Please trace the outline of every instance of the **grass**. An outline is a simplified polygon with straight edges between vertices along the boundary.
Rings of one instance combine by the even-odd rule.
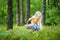
[[[60,27],[58,26],[43,26],[43,31],[42,32],[38,32],[36,31],[32,32],[29,30],[28,30],[23,26],[19,26],[19,27],[15,25],[14,25],[13,29],[9,30],[6,30],[7,26],[6,28],[6,25],[0,25],[0,40],[60,40]]]

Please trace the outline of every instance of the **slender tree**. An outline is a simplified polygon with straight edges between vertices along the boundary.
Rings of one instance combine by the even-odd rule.
[[[25,18],[24,11],[24,0],[22,0],[22,8],[21,12],[22,10],[21,16],[22,14],[22,18],[21,21],[22,19],[21,25],[24,25],[24,16]]]
[[[17,0],[16,0],[17,6],[17,25],[20,26],[20,3],[19,2],[21,1]]]
[[[46,18],[46,0],[43,0],[43,24],[45,24]]]
[[[24,0],[21,0],[22,4],[21,2],[21,18],[20,16],[21,19],[20,24],[23,25],[24,25]]]
[[[26,14],[26,19],[27,17],[26,22],[30,17],[30,0],[26,0],[27,5]]]
[[[58,6],[57,4],[58,10],[58,15],[60,18],[60,0],[58,0]]]
[[[7,29],[10,30],[8,29],[13,29],[13,15],[12,4],[12,0],[8,0],[8,24],[7,22],[8,26]]]
[[[49,1],[51,0],[48,0],[48,4],[49,6]]]

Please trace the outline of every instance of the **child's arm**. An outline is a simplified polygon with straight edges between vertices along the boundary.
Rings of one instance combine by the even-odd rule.
[[[27,20],[30,21],[35,17],[33,15],[32,17]]]

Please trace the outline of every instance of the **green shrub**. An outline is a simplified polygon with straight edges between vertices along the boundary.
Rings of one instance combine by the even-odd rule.
[[[4,31],[1,30],[0,33],[0,40],[60,40],[60,30],[54,29],[56,30],[52,30],[48,29],[48,30],[45,29],[41,32],[36,31],[32,32],[28,30],[23,27],[19,28],[16,28],[12,30]]]
[[[58,24],[60,19],[57,13],[58,13],[58,9],[54,7],[54,8],[47,10],[46,15],[46,24],[51,25],[57,25]]]

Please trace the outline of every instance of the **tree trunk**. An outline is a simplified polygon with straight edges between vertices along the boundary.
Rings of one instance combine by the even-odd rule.
[[[20,25],[24,25],[24,16],[25,18],[24,13],[24,1],[22,0],[22,15],[21,13],[22,17],[22,24]]]
[[[49,6],[49,1],[51,0],[48,0],[48,4]]]
[[[45,26],[46,16],[46,0],[43,0],[43,23]]]
[[[57,5],[58,9],[58,15],[60,18],[60,0],[58,2],[58,7]]]
[[[17,4],[17,25],[20,26],[20,3],[19,2],[21,1],[17,0],[16,0]]]
[[[13,15],[12,4],[12,0],[8,0],[8,24],[7,22],[8,26],[7,29],[10,30],[8,29],[13,29]]]
[[[26,13],[26,19],[27,17],[26,21],[27,23],[27,21],[30,17],[30,0],[25,1],[27,2],[27,6]]]

